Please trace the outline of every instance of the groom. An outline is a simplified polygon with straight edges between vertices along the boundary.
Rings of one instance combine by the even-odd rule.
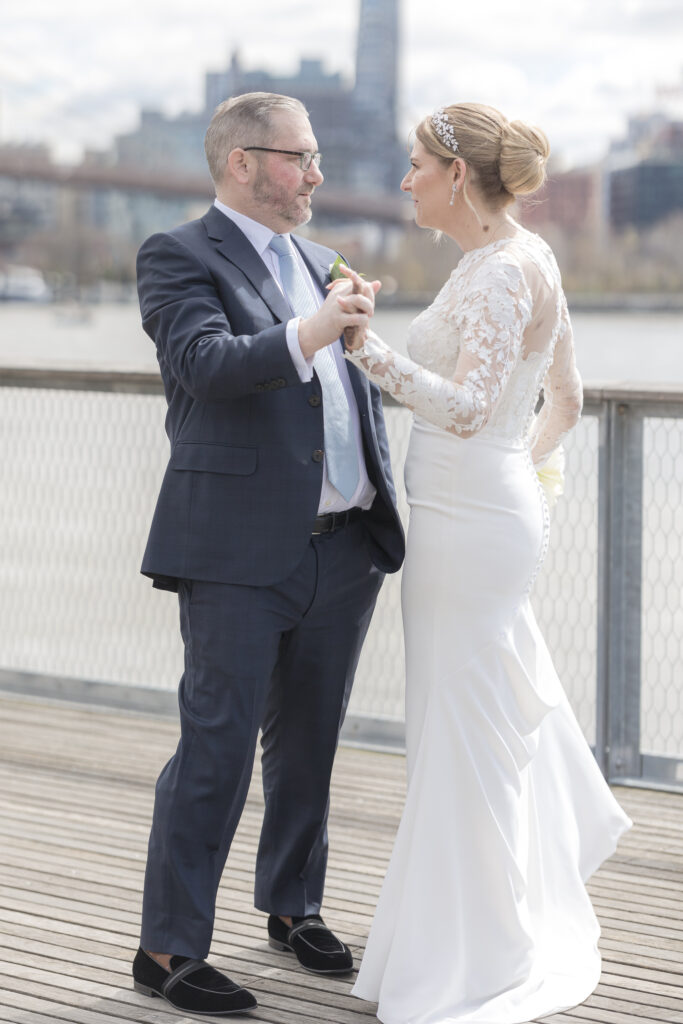
[[[137,991],[160,996],[184,1012],[223,1015],[256,1006],[253,995],[204,962],[211,943],[217,888],[247,793],[260,728],[265,812],[256,864],[255,907],[267,913],[270,945],[294,954],[306,969],[323,974],[347,973],[353,967],[349,948],[327,929],[320,915],[326,868],[329,785],[335,751],[360,651],[384,574],[398,570],[404,554],[378,390],[343,359],[339,337],[345,327],[363,322],[362,315],[347,313],[326,286],[336,252],[288,233],[310,219],[312,191],[323,182],[315,138],[305,110],[296,99],[256,92],[220,104],[206,132],[206,153],[218,198],[203,218],[146,240],[138,257],[138,286],[144,328],[155,342],[168,405],[166,424],[172,448],[141,569],[158,587],[178,591],[186,665],[179,689],[181,736],[178,748],[158,779],[145,882],[141,945],[132,968]]]

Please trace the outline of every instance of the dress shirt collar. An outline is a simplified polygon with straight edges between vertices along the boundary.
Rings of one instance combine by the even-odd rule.
[[[216,198],[214,202],[215,207],[235,223],[237,227],[241,230],[262,258],[276,232],[265,225],[227,206]]]

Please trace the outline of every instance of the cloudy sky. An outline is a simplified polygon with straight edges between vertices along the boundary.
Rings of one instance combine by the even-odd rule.
[[[204,71],[223,69],[232,50],[239,47],[243,65],[293,73],[301,56],[321,56],[328,71],[339,71],[352,79],[360,0],[287,0],[89,0],[2,0],[0,7],[0,141],[48,141],[58,159],[77,159],[84,146],[107,147],[115,134],[135,127],[140,105],[175,113],[201,107]],[[526,0],[517,5],[508,0],[402,0],[401,127],[405,132],[416,119],[443,103],[476,99],[499,106],[508,116],[525,118],[546,128],[556,153],[567,166],[600,157],[609,139],[622,135],[628,114],[653,110],[661,101],[661,91],[683,88],[683,0]]]

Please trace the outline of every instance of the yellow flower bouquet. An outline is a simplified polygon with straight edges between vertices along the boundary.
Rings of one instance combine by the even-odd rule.
[[[559,498],[564,492],[565,453],[563,448],[560,444],[551,454],[544,464],[537,469],[537,476],[544,491],[548,507],[553,508]]]

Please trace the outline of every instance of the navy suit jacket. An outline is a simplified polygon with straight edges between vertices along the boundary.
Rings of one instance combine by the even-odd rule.
[[[141,570],[159,586],[176,590],[178,578],[267,586],[287,578],[302,559],[318,508],[322,482],[323,414],[318,377],[302,384],[286,345],[286,324],[292,312],[267,267],[239,228],[213,205],[204,217],[148,239],[138,253],[138,289],[144,329],[155,343],[168,406],[166,425],[171,447]],[[404,537],[397,512],[380,393],[352,364],[348,369],[359,410],[367,469],[378,494],[364,520],[371,559],[383,572],[397,571],[404,556]],[[297,236],[294,240],[314,280],[324,289],[336,252]]]

